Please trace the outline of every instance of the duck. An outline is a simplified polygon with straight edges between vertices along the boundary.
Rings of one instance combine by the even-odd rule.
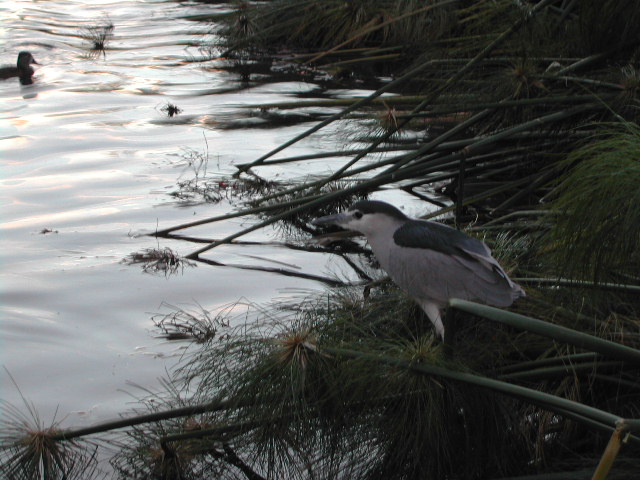
[[[31,65],[34,64],[40,65],[29,51],[21,51],[18,55],[16,66],[4,66],[0,67],[0,79],[6,79],[14,77],[19,77],[21,84],[26,85],[33,83],[32,74],[33,76],[34,71]]]

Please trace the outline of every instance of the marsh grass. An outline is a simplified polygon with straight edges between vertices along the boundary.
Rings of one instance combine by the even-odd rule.
[[[245,177],[240,179],[229,176],[197,176],[179,179],[174,190],[169,194],[173,197],[188,204],[217,203],[222,200],[251,203],[256,196],[271,194],[283,188],[283,183],[266,180],[259,177]]]
[[[316,191],[311,190],[295,190],[294,186],[288,195],[282,195],[283,186],[278,189],[273,189],[261,197],[252,197],[246,204],[247,206],[260,209],[269,209],[262,217],[267,220],[275,214],[285,214],[292,204],[304,202],[311,194],[321,196],[341,191],[350,185],[355,185],[357,182],[348,182],[338,181],[323,185],[321,189]],[[316,229],[309,226],[309,222],[315,218],[335,212],[346,208],[356,201],[366,198],[366,195],[361,192],[356,192],[355,194],[342,198],[315,209],[303,210],[296,215],[285,218],[276,225],[279,230],[292,238],[299,237],[301,233],[306,234],[318,233]]]
[[[141,264],[143,272],[154,274],[161,274],[168,276],[179,272],[183,272],[185,267],[193,267],[197,264],[181,256],[168,247],[163,248],[146,248],[139,252],[133,252],[123,259],[122,263],[129,265]]]
[[[389,284],[378,284],[364,299],[361,288],[338,288],[331,293],[256,309],[250,317],[231,308],[224,335],[209,337],[182,360],[174,381],[202,397],[249,398],[251,403],[221,411],[207,421],[211,434],[197,437],[199,453],[190,460],[200,468],[209,460],[208,468],[224,478],[238,468],[223,455],[225,442],[247,469],[265,478],[280,476],[303,478],[309,474],[328,479],[347,471],[355,478],[424,478],[425,471],[436,477],[451,476],[467,478],[481,472],[490,479],[524,471],[522,466],[534,459],[525,470],[543,469],[582,455],[586,463],[596,463],[598,455],[569,447],[579,438],[597,451],[603,446],[600,435],[583,424],[539,409],[534,399],[520,401],[444,377],[423,374],[400,365],[444,368],[448,371],[491,376],[499,366],[518,365],[518,374],[534,373],[554,359],[561,368],[540,373],[523,382],[534,389],[605,408],[614,400],[631,415],[640,387],[619,382],[634,375],[634,366],[610,365],[589,357],[570,359],[575,352],[546,338],[520,333],[464,313],[452,357],[445,355],[441,343],[433,337],[430,326],[413,302]],[[223,438],[216,436],[216,425],[238,426]],[[369,352],[363,357],[345,357],[333,351]],[[599,388],[615,378],[619,379],[615,390]],[[571,323],[571,315],[556,314],[556,321]],[[212,458],[201,454],[212,449],[220,454]],[[193,445],[186,435],[180,450]],[[564,455],[558,456],[558,445],[564,445]],[[464,455],[465,462],[456,461],[457,455]],[[630,444],[627,455],[638,449]],[[390,359],[381,364],[373,359]]]
[[[204,412],[187,415],[183,413],[174,417],[168,416],[162,419],[132,425],[119,439],[120,448],[110,462],[118,478],[126,478],[141,479],[145,478],[162,479],[188,479],[203,478],[204,473],[203,468],[207,467],[206,454],[200,455],[201,461],[197,462],[197,441],[187,441],[176,443],[166,441],[166,437],[179,432],[197,431],[210,426],[211,414]],[[146,413],[156,413],[160,415],[164,412],[187,407],[194,404],[193,396],[188,392],[178,390],[173,382],[162,378],[161,384],[162,390],[152,391],[138,385],[139,392],[136,398],[140,407],[136,410]]]
[[[83,28],[80,32],[81,38],[88,42],[92,51],[98,54],[105,54],[108,42],[113,38],[115,26],[114,25],[107,15],[105,15],[99,24],[98,24]]]
[[[189,204],[216,203],[224,200],[232,202],[243,202],[250,203],[256,196],[272,194],[284,188],[284,183],[264,179],[256,175],[239,178],[212,173],[209,165],[210,157],[208,148],[203,152],[189,148],[183,148],[179,156],[180,160],[175,165],[181,167],[183,171],[177,181],[175,190],[169,192],[171,196],[181,201]]]
[[[215,337],[221,329],[228,328],[230,325],[224,316],[219,315],[213,316],[206,310],[197,305],[197,310],[190,311],[167,304],[162,304],[167,308],[171,310],[169,313],[162,314],[158,313],[151,318],[155,326],[159,331],[159,337],[169,340],[189,340],[198,343],[203,343]]]
[[[13,378],[9,375],[14,386],[18,391],[22,400],[22,406],[17,406],[5,401],[0,401],[0,475],[7,480],[25,480],[46,478],[85,479],[90,480],[106,477],[98,468],[97,454],[98,445],[90,441],[64,442],[55,441],[52,437],[63,431],[59,421],[54,418],[48,426],[39,416],[36,406],[23,396]]]
[[[167,102],[164,106],[160,108],[160,112],[161,111],[171,118],[181,113],[182,113],[182,109],[180,108],[176,105],[169,102]]]
[[[250,304],[232,304],[214,314],[199,307],[190,311],[176,310],[155,320],[164,338],[194,341],[166,383],[166,392],[152,392],[140,399],[139,420],[134,417],[91,432],[127,427],[112,463],[120,478],[202,479],[214,475],[218,478],[335,478],[346,473],[352,478],[424,478],[425,472],[436,477],[472,478],[480,472],[486,479],[557,469],[580,457],[583,466],[595,464],[607,438],[598,434],[606,425],[565,410],[561,415],[536,398],[540,394],[552,394],[556,400],[600,408],[597,418],[616,418],[605,411],[614,404],[619,415],[636,415],[640,384],[634,382],[639,365],[610,362],[555,341],[488,321],[462,311],[452,354],[447,353],[416,305],[389,283],[376,283],[364,296],[362,287],[340,288],[263,307]],[[529,392],[507,397],[479,385],[494,381],[496,374],[500,377],[511,375],[513,383],[500,383],[502,389],[529,385]],[[637,469],[638,444],[624,445],[621,473]],[[77,444],[63,440],[76,434],[55,430],[50,437],[58,450]],[[571,325],[573,315],[556,312],[554,322]],[[26,424],[17,424],[16,431],[24,436]],[[535,302],[517,307],[530,312]],[[640,346],[640,339],[627,339],[632,346]]]
[[[545,236],[540,250],[557,269],[558,275],[598,282],[635,283],[639,282],[640,260],[637,247],[640,236],[640,191],[637,187],[640,183],[640,163],[637,158],[640,147],[640,130],[636,124],[624,123],[616,125],[602,125],[588,142],[568,156],[565,163],[572,168],[558,180],[549,206],[554,213],[554,225]]]

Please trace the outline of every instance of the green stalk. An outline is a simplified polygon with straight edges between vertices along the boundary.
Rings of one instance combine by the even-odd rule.
[[[471,153],[498,141],[504,138],[508,138],[515,133],[523,132],[531,128],[539,127],[547,123],[551,123],[590,111],[597,110],[601,106],[594,104],[587,104],[563,111],[551,113],[520,124],[514,127],[508,128],[475,143],[466,148],[467,153]]]
[[[258,104],[242,105],[241,108],[252,109],[270,109],[287,110],[312,107],[327,107],[325,108],[350,106],[361,100],[357,98],[334,98],[332,99],[325,99],[290,101],[277,102]],[[369,103],[376,105],[383,106],[383,101],[391,100],[403,104],[407,102],[415,101],[415,97],[406,97],[406,100],[403,100],[404,97],[389,96],[391,97],[376,98]]]
[[[580,280],[560,278],[515,278],[514,280],[524,283],[530,283],[539,285],[562,286],[578,288],[601,289],[614,291],[618,291],[626,293],[640,293],[640,285],[618,284],[602,282],[595,282]]]
[[[185,257],[191,259],[197,258],[199,254],[246,234],[264,227],[291,216],[299,212],[327,202],[359,191],[370,190],[386,183],[395,182],[411,177],[425,168],[420,164],[408,166],[406,164],[453,134],[458,129],[455,127],[423,147],[404,156],[399,156],[404,160],[395,162],[393,166],[371,179],[364,181],[358,185],[347,188],[341,191],[323,195],[321,194],[303,199],[272,206],[272,209],[295,205],[291,210],[274,216],[245,229],[228,236],[219,241],[202,248]],[[463,152],[451,154],[443,157],[448,160],[458,159],[485,148],[496,142],[526,130],[531,127],[543,125],[548,122],[554,122],[593,109],[593,104],[543,116],[479,140],[466,147]],[[203,224],[227,218],[242,216],[241,211],[236,213],[210,219],[206,219],[163,230],[155,234],[160,236],[175,230]],[[504,187],[499,187],[483,194],[463,201],[467,204],[530,181],[529,179],[521,179]],[[321,181],[327,183],[353,164],[352,160],[332,176]],[[467,121],[478,121],[491,111],[483,111]],[[258,209],[244,210],[245,214],[250,214],[265,211],[265,206]],[[262,161],[268,157],[261,157]]]
[[[431,65],[431,61],[427,61],[419,65],[408,72],[401,77],[385,85],[367,97],[360,99],[343,110],[329,117],[265,154],[239,170],[236,175],[246,171],[255,166],[259,165],[272,156],[314,133],[319,130],[349,113],[369,104],[372,100],[393,89],[411,78],[424,69]]]
[[[377,162],[346,172],[343,166],[340,173],[336,172],[330,177],[326,178],[287,189],[262,198],[261,201],[266,201],[307,189],[314,188],[318,188],[332,180],[338,180],[350,176],[356,175],[379,168],[386,165],[394,164],[407,157],[404,155],[395,157]],[[456,150],[467,146],[478,139],[472,136],[472,138],[440,143],[439,145],[434,145],[429,149],[435,152],[452,150]],[[368,149],[356,151],[360,158],[370,153],[377,151],[377,149]]]
[[[128,418],[105,422],[93,426],[71,430],[64,431],[53,434],[47,437],[54,441],[68,440],[97,433],[101,433],[141,424],[204,413],[251,405],[254,401],[222,400],[216,400],[209,403],[172,409]]]
[[[635,364],[640,364],[640,350],[603,339],[581,332],[522,315],[492,307],[454,298],[449,301],[449,306],[476,315],[523,330],[538,334],[552,339],[556,341],[565,343]]]
[[[323,347],[322,352],[332,355],[364,360],[412,370],[423,374],[437,376],[500,392],[507,395],[533,402],[548,410],[560,413],[570,412],[587,418],[610,427],[614,428],[620,417],[584,404],[525,387],[477,375],[452,370],[437,366],[410,362],[392,357],[341,348]]]
[[[367,54],[370,52],[375,52],[379,53],[393,51],[397,51],[405,48],[401,45],[395,45],[397,46],[381,47],[364,47],[350,48],[332,52],[337,55],[362,54],[362,53]],[[296,59],[301,59],[308,63],[309,61],[303,59],[308,58],[312,58],[318,53],[314,52],[308,53],[297,53],[294,55]]]
[[[463,206],[472,204],[493,196],[498,193],[519,187],[530,182],[531,176],[523,178],[517,180],[485,191],[479,194],[470,197],[466,197],[462,203]],[[453,206],[443,208],[422,217],[424,219],[429,219],[437,217],[453,211],[456,209],[456,205],[451,205]]]
[[[592,86],[601,87],[616,90],[623,90],[624,88],[622,85],[614,83],[591,79],[579,77],[569,76],[560,76],[552,74],[546,75],[540,75],[537,77],[544,79],[552,79],[567,82],[571,82],[584,84]]]
[[[640,392],[640,383],[623,379],[618,375],[613,376],[595,373],[596,374],[591,375],[590,378],[611,384],[617,389],[623,387],[631,389]]]
[[[246,270],[276,273],[280,275],[305,279],[323,283],[331,287],[345,286],[345,283],[334,278],[282,268],[260,266],[256,265],[228,264],[204,258],[195,257],[194,260],[203,263],[218,267],[224,267],[242,269]]]
[[[196,439],[205,437],[216,436],[220,436],[231,433],[242,433],[260,426],[278,420],[275,418],[258,421],[242,422],[235,424],[229,424],[207,429],[195,430],[176,434],[166,435],[160,439],[161,443]]]
[[[624,364],[619,361],[610,361],[606,362],[598,361],[587,363],[581,363],[577,365],[570,364],[566,365],[532,369],[530,370],[501,375],[498,378],[505,381],[527,381],[536,380],[540,378],[547,379],[551,377],[564,376],[572,376],[586,372],[592,373],[601,369],[612,368],[621,369]]]
[[[618,54],[621,50],[623,48],[631,47],[639,43],[636,41],[620,46],[617,46],[609,50],[580,59],[556,72],[556,75],[560,76],[575,70],[577,70],[593,63],[599,62],[604,59],[612,55]],[[557,59],[558,61],[562,61],[562,59]]]
[[[364,149],[359,149],[355,150],[347,150],[327,152],[279,158],[263,162],[262,166],[266,166],[287,163],[336,157],[348,157],[364,151]],[[384,153],[398,151],[410,150],[417,147],[409,145],[402,145],[398,146],[394,146],[374,149],[373,153]],[[243,164],[237,164],[236,167],[241,168],[249,164],[245,163]]]
[[[528,370],[532,368],[539,368],[557,365],[559,364],[564,365],[572,365],[575,363],[586,361],[594,361],[598,356],[598,354],[591,352],[583,353],[559,356],[522,362],[515,364],[507,365],[497,370],[502,374],[506,374],[519,371]]]
[[[192,222],[189,222],[165,229],[157,231],[150,235],[162,237],[174,231],[184,229],[209,223],[212,223],[248,215],[252,215],[297,205],[304,202],[324,196],[319,194],[301,199],[292,200],[288,202],[283,202],[279,204],[270,205],[252,208],[229,213]]]
[[[523,216],[543,216],[548,214],[550,212],[547,210],[517,210],[519,211],[512,212],[497,218],[491,220],[478,227],[472,228],[475,230],[483,230],[485,227],[497,224],[502,224],[507,220],[511,218],[517,218]]]
[[[413,77],[433,63],[433,61],[429,60],[412,69],[401,77],[389,83],[367,97],[362,99],[341,112],[330,117],[252,162],[249,167],[240,170],[239,173],[259,164],[276,153],[290,146],[343,116],[369,103],[374,99]],[[416,113],[436,99],[453,83],[461,78],[474,66],[481,60],[488,55],[502,42],[529,20],[539,11],[555,0],[540,0],[534,7],[530,9],[528,15],[517,21],[495,39],[454,75],[414,109]],[[392,129],[378,141],[373,143],[369,148],[373,149],[392,135],[396,129]],[[338,172],[341,173],[362,157],[363,155],[355,158]],[[333,176],[327,178],[327,182],[332,181]],[[401,123],[399,129],[405,124]]]
[[[542,185],[547,183],[557,177],[561,168],[558,166],[554,166],[542,171],[541,174],[528,185],[524,188],[520,190],[497,206],[490,211],[492,215],[498,212],[503,211],[510,207],[519,200],[529,194]]]

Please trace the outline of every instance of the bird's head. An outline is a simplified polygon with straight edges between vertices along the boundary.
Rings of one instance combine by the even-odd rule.
[[[368,237],[387,232],[392,234],[398,226],[409,218],[397,208],[385,202],[379,201],[359,201],[354,204],[347,210],[337,214],[321,217],[313,220],[312,224],[320,226],[331,225],[335,225],[350,230],[358,231]]]
[[[17,63],[18,67],[27,68],[32,64],[36,64],[38,65],[40,64],[36,61],[31,53],[27,51],[21,51],[18,55]]]

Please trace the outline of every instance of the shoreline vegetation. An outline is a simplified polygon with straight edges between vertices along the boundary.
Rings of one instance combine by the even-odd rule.
[[[149,392],[138,410],[115,421],[76,430],[42,424],[33,405],[2,405],[6,418],[0,438],[0,474],[7,479],[99,479],[98,451],[112,448],[115,478],[140,479],[468,479],[629,479],[640,471],[640,31],[640,11],[631,0],[337,1],[273,0],[237,3],[228,13],[197,19],[218,25],[221,44],[208,46],[211,61],[244,67],[277,57],[299,75],[323,76],[329,84],[372,89],[370,96],[249,106],[248,110],[276,124],[288,115],[313,124],[305,132],[249,163],[239,165],[233,178],[218,178],[206,171],[205,160],[192,153],[195,180],[182,182],[175,195],[191,201],[215,201],[233,195],[240,208],[223,216],[162,228],[153,235],[192,243],[194,250],[182,259],[162,248],[130,255],[129,263],[154,262],[146,268],[166,274],[197,264],[216,264],[204,254],[222,244],[247,245],[240,237],[270,225],[281,225],[286,247],[324,251],[342,258],[357,275],[359,282],[316,276],[328,289],[316,295],[267,306],[233,304],[215,314],[198,307],[190,311],[169,306],[170,313],[152,318],[160,338],[191,343],[166,385],[166,392]],[[363,241],[309,227],[309,219],[332,212],[382,189],[397,189],[424,201],[429,215],[485,239],[510,276],[528,292],[507,311],[452,298],[445,318],[446,338],[440,343],[415,304],[379,274]],[[335,122],[354,122],[360,130],[342,150],[301,157],[286,156],[286,148]],[[269,166],[331,158],[346,158],[334,173],[299,182],[280,183],[268,176]],[[258,218],[252,225],[221,239],[191,236],[190,228],[236,217]],[[268,271],[296,275],[283,266]],[[308,118],[312,109],[331,112]]]

